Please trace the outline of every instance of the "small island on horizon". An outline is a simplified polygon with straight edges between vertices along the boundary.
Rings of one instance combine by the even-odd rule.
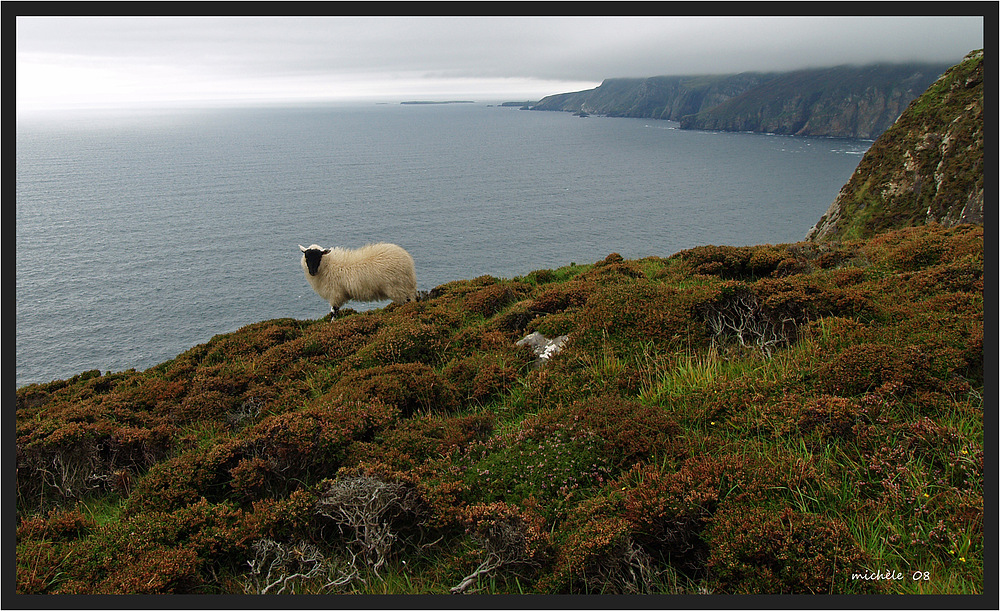
[[[417,100],[413,101],[404,101],[399,104],[406,105],[425,105],[448,104],[470,104],[476,102],[469,100],[438,101],[422,101]]]

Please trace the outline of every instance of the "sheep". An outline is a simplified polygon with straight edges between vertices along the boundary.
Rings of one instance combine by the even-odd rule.
[[[416,277],[413,259],[402,247],[388,243],[367,244],[359,249],[326,248],[313,244],[308,248],[298,245],[302,252],[301,265],[307,280],[316,293],[329,303],[334,317],[345,302],[352,300],[364,302],[390,299],[395,303],[403,303],[417,299]]]

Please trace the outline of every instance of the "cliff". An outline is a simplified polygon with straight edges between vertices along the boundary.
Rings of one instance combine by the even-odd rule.
[[[826,213],[808,233],[807,239],[815,241],[872,236],[887,229],[934,223],[951,226],[959,223],[983,223],[984,189],[983,142],[984,138],[982,50],[971,53],[959,64],[949,69],[918,98],[910,104],[895,123],[875,141]]]
[[[932,64],[845,66],[780,73],[746,73],[716,76],[665,76],[636,79],[608,79],[595,89],[546,97],[533,106],[532,110],[553,110],[599,114],[609,116],[675,120],[685,129],[761,132],[805,136],[830,136],[856,138],[874,138],[892,124],[909,102],[926,89],[948,66]]]
[[[683,117],[715,106],[776,77],[772,74],[758,73],[746,73],[737,75],[715,76],[662,76],[646,78],[617,78],[607,79],[596,89],[548,96],[531,106],[531,110],[542,110],[592,113],[615,117],[645,118],[678,121]]]

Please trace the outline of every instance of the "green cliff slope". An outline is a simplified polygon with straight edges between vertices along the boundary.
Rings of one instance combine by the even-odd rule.
[[[827,212],[810,231],[807,238],[813,241],[872,236],[886,229],[933,223],[951,226],[961,223],[983,223],[984,179],[983,152],[984,134],[983,53],[978,51],[969,54],[963,61],[946,72],[917,99],[913,101],[892,127],[876,140]]]

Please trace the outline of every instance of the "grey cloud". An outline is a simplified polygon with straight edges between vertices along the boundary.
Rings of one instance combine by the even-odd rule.
[[[696,74],[778,70],[880,61],[926,61],[957,62],[966,52],[983,46],[983,17],[827,17],[730,17],[587,17],[323,18],[47,18],[17,19],[17,52],[19,56],[71,57],[80,62],[103,62],[140,72],[143,64],[191,74],[192,81],[247,79],[329,82],[341,78],[366,78],[535,79],[554,82],[597,82],[610,77]]]

